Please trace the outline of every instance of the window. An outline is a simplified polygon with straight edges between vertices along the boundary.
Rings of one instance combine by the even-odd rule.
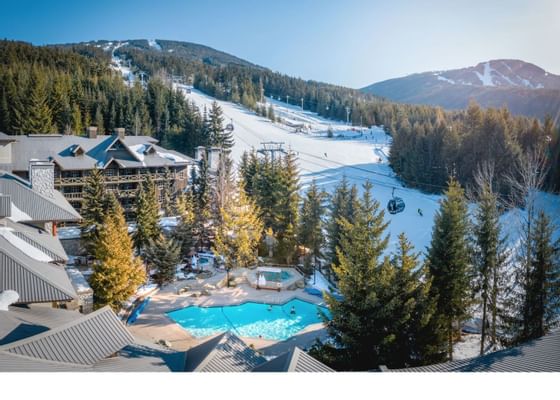
[[[63,171],[62,173],[62,177],[65,178],[75,178],[82,177],[81,171]]]

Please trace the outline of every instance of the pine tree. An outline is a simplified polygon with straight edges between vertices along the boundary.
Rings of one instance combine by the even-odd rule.
[[[100,229],[103,223],[107,210],[107,204],[103,172],[98,169],[94,169],[86,179],[85,181],[82,207],[80,211],[82,219],[80,225],[82,245],[88,254],[94,254],[97,244]]]
[[[523,310],[523,319],[525,323],[521,332],[521,336],[517,338],[518,342],[539,338],[549,332],[551,328],[557,325],[560,320],[557,313],[560,308],[560,240],[553,242],[553,228],[548,216],[541,210],[538,214],[532,234],[531,241],[532,245],[531,262],[528,278],[525,284],[525,292]]]
[[[329,216],[327,226],[328,241],[327,254],[330,264],[338,264],[338,257],[336,249],[340,246],[341,228],[341,219],[343,218],[351,222],[353,218],[354,209],[357,202],[357,191],[355,187],[349,188],[346,176],[343,176],[342,179],[336,188],[334,194],[331,198],[329,210]]]
[[[431,276],[433,277],[432,296],[438,297],[437,314],[441,324],[441,329],[445,334],[447,341],[447,350],[449,359],[453,360],[453,342],[462,322],[467,317],[469,304],[471,276],[470,253],[468,238],[469,225],[468,221],[467,206],[463,190],[456,180],[450,179],[444,198],[441,202],[440,208],[436,214],[430,247],[429,247],[427,260]]]
[[[161,286],[173,282],[175,276],[177,264],[180,262],[181,245],[173,239],[168,239],[161,233],[157,238],[149,240],[148,246],[145,248],[144,259],[149,268],[154,268],[156,271],[155,282]]]
[[[305,195],[301,208],[300,215],[300,222],[298,236],[300,244],[310,249],[314,264],[312,265],[317,265],[317,258],[322,257],[322,248],[324,244],[323,224],[323,217],[325,213],[325,207],[324,202],[327,196],[325,192],[319,190],[314,179]]]
[[[295,154],[292,152],[288,152],[280,164],[280,170],[275,168],[275,172],[279,173],[278,187],[274,194],[279,197],[271,200],[278,202],[276,207],[272,210],[277,227],[275,231],[278,239],[278,252],[280,257],[283,257],[287,264],[291,264],[293,258],[296,251],[297,239],[298,216],[299,196],[299,179],[296,162]]]
[[[273,105],[271,103],[268,108],[267,116],[272,122],[276,122],[276,118]]]
[[[195,215],[195,206],[192,194],[189,190],[188,192],[184,193],[177,197],[176,203],[176,210],[180,219],[178,224],[172,235],[175,240],[180,243],[182,256],[188,256],[192,248],[196,244],[195,227],[196,220]]]
[[[149,174],[139,187],[136,202],[136,230],[133,235],[134,243],[139,254],[147,246],[150,240],[158,237],[161,232],[159,224],[159,210],[155,185]]]
[[[213,195],[212,208],[214,221],[217,225],[220,224],[220,210],[225,206],[227,201],[234,193],[236,189],[233,174],[233,160],[231,159],[229,151],[220,151],[219,164],[216,176],[216,182],[214,186]]]
[[[47,83],[45,77],[36,69],[34,69],[31,75],[31,84],[30,91],[28,95],[28,99],[26,121],[25,129],[26,133],[53,133],[53,128],[52,113],[48,101]]]
[[[222,222],[217,229],[213,247],[213,251],[222,256],[224,260],[227,273],[227,281],[229,287],[229,272],[232,268],[241,267],[247,267],[255,263],[257,259],[256,253],[258,246],[264,227],[259,217],[258,207],[245,195],[243,190],[239,188],[237,193],[221,211],[221,218]]]
[[[212,104],[210,111],[208,115],[207,127],[210,139],[211,145],[219,147],[226,150],[230,150],[234,144],[232,133],[225,130],[223,126],[224,120],[223,113],[221,108],[215,100]]]
[[[192,172],[193,175],[191,179],[192,183],[191,190],[195,207],[195,228],[197,240],[197,246],[200,250],[206,242],[208,242],[212,232],[212,228],[209,223],[211,216],[212,180],[210,175],[207,161],[204,156],[199,163],[197,170],[193,169]]]
[[[131,295],[135,293],[138,287],[145,279],[145,272],[139,259],[133,255],[133,245],[128,232],[128,228],[123,215],[122,209],[119,204],[115,213],[106,213],[102,228],[99,233],[99,238],[95,254],[96,260],[91,277],[89,282],[94,292],[95,307],[99,308],[106,305],[110,305],[117,312],[121,306]]]
[[[379,281],[377,272],[383,262],[382,255],[387,247],[388,236],[383,236],[388,224],[384,222],[384,212],[377,201],[372,200],[369,185],[365,189],[363,198],[352,223],[343,217],[340,218],[340,244],[337,248],[339,262],[332,267],[338,279],[338,286],[343,299],[339,300],[326,293],[326,300],[330,310],[331,318],[327,325],[328,334],[336,346],[324,348],[325,353],[322,358],[326,360],[331,358],[330,363],[342,363],[344,369],[366,370],[378,361],[376,346],[387,338],[378,336],[380,327],[374,318],[380,305],[375,295]],[[350,365],[343,363],[343,359],[352,360]]]
[[[163,211],[165,216],[169,217],[174,215],[174,199],[175,195],[174,190],[174,181],[172,177],[170,169],[166,165],[164,172],[164,176],[163,185],[161,189],[161,207]]]
[[[497,318],[500,308],[498,302],[500,293],[503,289],[503,270],[507,255],[505,248],[505,240],[501,236],[497,197],[487,182],[482,186],[478,201],[478,206],[475,213],[475,224],[474,228],[475,244],[473,253],[477,287],[480,294],[482,310],[480,355],[484,355],[484,347],[489,335],[492,346],[496,344]]]

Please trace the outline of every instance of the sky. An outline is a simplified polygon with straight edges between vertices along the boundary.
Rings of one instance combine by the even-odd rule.
[[[531,62],[552,73],[560,74],[560,52],[557,47],[560,36],[560,0],[396,0],[386,1],[364,0],[195,0],[130,0],[60,1],[0,0],[0,38],[28,41],[38,45],[96,40],[153,39],[167,39],[200,43],[289,75],[357,88],[376,82],[419,72],[467,67],[489,59],[513,58]]]

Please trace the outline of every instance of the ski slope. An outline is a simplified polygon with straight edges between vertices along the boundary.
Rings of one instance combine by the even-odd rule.
[[[273,105],[276,117],[281,118],[282,122],[274,123],[239,105],[224,101],[217,100],[223,111],[226,123],[233,122],[235,145],[231,153],[235,163],[239,162],[243,152],[261,148],[261,143],[271,141],[284,143],[284,148],[293,150],[297,155],[300,174],[301,190],[305,191],[308,184],[314,179],[321,188],[330,193],[345,175],[350,184],[355,184],[360,188],[368,179],[373,185],[373,196],[385,208],[393,193],[405,200],[406,208],[402,213],[392,215],[386,212],[385,218],[389,225],[388,230],[390,234],[389,251],[395,248],[398,234],[404,232],[418,251],[424,252],[430,241],[435,212],[438,210],[441,196],[426,194],[414,189],[403,187],[388,164],[391,139],[380,127],[366,128],[351,127],[342,122],[328,120],[308,111],[304,111],[298,106],[267,98],[267,103]],[[555,238],[560,237],[560,196],[541,192],[538,198],[538,207],[546,211],[556,225]],[[521,210],[514,210],[502,216],[502,221],[512,247],[516,247],[522,216]],[[194,102],[201,109],[208,108],[215,99],[193,89],[189,93],[179,85],[175,85],[178,90],[182,90],[186,98]],[[334,134],[333,138],[326,137],[329,126]],[[302,128],[299,133],[295,127]],[[419,208],[422,212],[423,216],[418,213]]]
[[[433,217],[438,205],[439,196],[424,194],[416,190],[404,188],[396,178],[388,163],[387,157],[390,149],[391,139],[381,128],[353,128],[341,122],[331,121],[297,107],[273,100],[267,99],[274,107],[275,115],[292,123],[306,123],[308,133],[296,133],[294,128],[281,123],[274,123],[239,105],[224,101],[217,101],[222,109],[227,123],[232,122],[235,128],[233,132],[235,144],[231,154],[235,162],[239,162],[243,152],[260,148],[262,142],[272,141],[284,143],[284,148],[293,150],[298,158],[302,190],[314,179],[321,188],[331,193],[344,175],[350,183],[361,187],[368,179],[373,185],[373,195],[385,208],[395,187],[395,195],[404,199],[406,207],[402,213],[394,215],[386,214],[386,220],[390,222],[389,231],[391,235],[390,248],[395,244],[399,233],[404,232],[415,245],[417,250],[423,251],[430,241]],[[196,90],[190,92],[184,91],[185,96],[201,108],[208,108],[215,99]],[[329,139],[326,134],[330,125],[335,137]],[[417,209],[422,209],[423,217],[418,214]],[[177,89],[182,90],[180,84]]]

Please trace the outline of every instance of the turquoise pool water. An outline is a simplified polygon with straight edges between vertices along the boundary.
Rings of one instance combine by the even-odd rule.
[[[271,272],[268,271],[260,272],[260,274],[262,274],[266,280],[267,281],[274,281],[277,279],[278,275],[279,274]],[[291,278],[292,274],[286,271],[282,270],[280,276],[281,280],[284,281],[290,278]]]
[[[297,299],[294,299],[284,304],[278,305],[270,305],[261,303],[249,302],[238,305],[219,307],[206,307],[192,306],[166,313],[170,318],[196,337],[203,337],[230,330],[240,336],[277,340],[283,340],[287,339],[311,324],[322,322],[319,313],[319,309],[329,315],[327,308]],[[295,314],[290,313],[293,306],[295,310]]]

